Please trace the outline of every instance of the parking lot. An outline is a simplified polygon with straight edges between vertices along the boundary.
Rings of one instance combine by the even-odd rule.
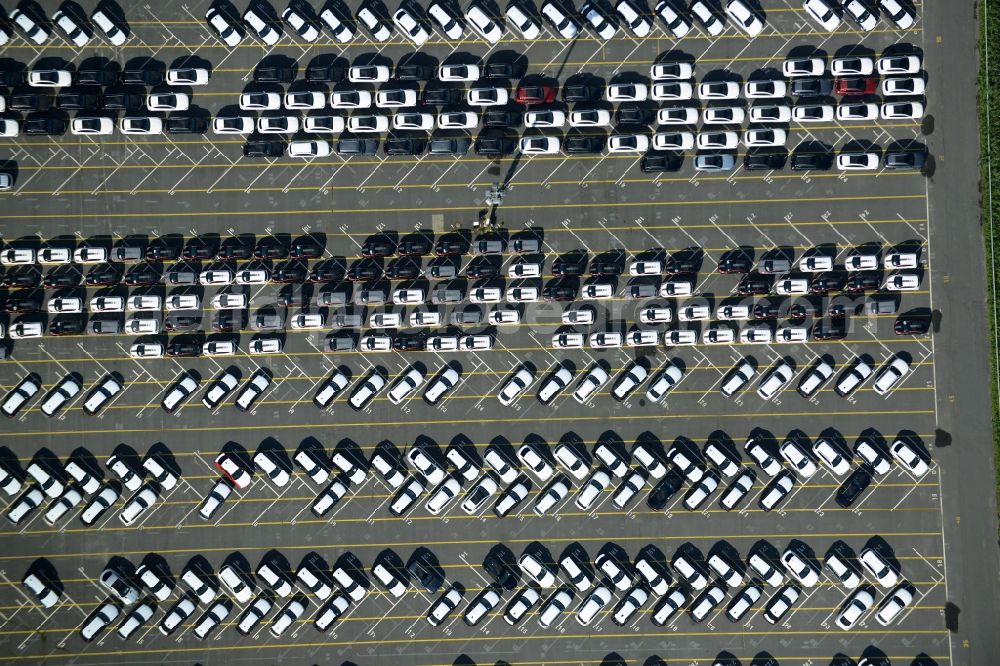
[[[1,314],[6,331],[25,320],[44,324],[40,338],[7,339],[3,395],[32,375],[42,387],[0,431],[0,458],[26,469],[40,450],[48,463],[90,459],[110,484],[109,456],[167,461],[179,480],[156,488],[157,500],[132,523],[118,518],[135,489],[127,490],[89,526],[82,521],[90,495],[50,525],[43,517],[52,499],[0,532],[9,546],[0,557],[0,649],[6,661],[85,664],[243,661],[378,664],[609,664],[704,663],[855,664],[980,664],[946,622],[946,605],[960,598],[971,616],[996,590],[972,591],[953,580],[953,487],[941,433],[957,391],[940,392],[938,372],[943,310],[940,293],[962,269],[940,259],[938,205],[928,184],[943,157],[939,67],[932,59],[946,11],[917,2],[917,25],[900,31],[884,20],[866,34],[847,24],[825,33],[794,3],[765,1],[766,28],[752,40],[729,25],[718,38],[695,29],[678,41],[657,21],[650,36],[563,39],[546,24],[539,39],[450,40],[438,30],[418,51],[404,39],[300,42],[286,32],[274,47],[250,39],[230,50],[205,24],[206,1],[164,6],[138,3],[125,9],[131,33],[124,47],[72,48],[60,37],[37,47],[19,36],[1,49],[0,66],[107,57],[123,67],[195,65],[211,69],[209,85],[190,87],[192,115],[232,115],[258,64],[298,67],[297,90],[310,61],[362,64],[512,62],[547,81],[648,82],[650,65],[669,59],[694,62],[695,80],[779,78],[786,57],[921,53],[928,76],[925,119],[789,123],[785,167],[768,171],[696,172],[695,150],[681,151],[674,171],[642,171],[642,154],[463,155],[340,155],[262,159],[243,156],[245,138],[214,133],[0,138],[0,158],[17,176],[0,215],[4,247],[226,244],[315,244],[323,253],[302,261],[303,270],[355,267],[371,241],[503,239],[502,253],[457,257],[457,272],[490,262],[497,276],[454,280],[462,295],[456,303],[374,304],[356,301],[362,289],[411,287],[429,296],[442,282],[422,274],[409,281],[346,282],[346,304],[316,305],[329,283],[76,288],[64,296],[197,295],[199,305],[189,331],[158,330],[172,312],[156,310],[158,333],[53,336],[53,314]],[[718,553],[744,564],[756,552],[775,562],[789,545],[802,544],[821,567],[820,577],[775,624],[764,619],[775,585],[735,623],[724,612],[745,581],[701,622],[680,611],[661,626],[652,621],[659,593],[619,626],[611,611],[632,589],[608,585],[614,598],[587,627],[573,617],[590,592],[576,589],[570,606],[546,627],[538,621],[549,594],[574,583],[562,569],[528,616],[512,627],[501,615],[517,592],[505,589],[495,612],[471,627],[462,616],[495,581],[482,562],[499,543],[518,556],[537,541],[557,559],[579,545],[591,564],[610,542],[633,558],[651,543],[670,561],[677,552]],[[300,582],[246,635],[236,627],[250,606],[222,587],[233,608],[204,639],[194,634],[207,602],[167,637],[156,628],[189,588],[180,582],[156,603],[155,615],[127,640],[115,633],[130,607],[89,643],[78,632],[110,595],[97,579],[113,557],[132,567],[154,561],[176,579],[196,556],[215,573],[231,562],[254,573],[263,561],[279,562],[291,575],[311,552],[331,567],[350,552],[370,579],[369,591],[324,632],[312,625],[325,602]],[[718,504],[730,476],[694,511],[683,506],[692,478],[658,510],[646,500],[658,477],[632,456],[627,467],[651,477],[623,507],[615,504],[619,475],[583,509],[577,501],[591,477],[554,464],[570,488],[543,516],[533,510],[552,480],[519,463],[513,452],[530,441],[549,458],[561,442],[581,442],[590,453],[599,441],[630,452],[640,440],[700,453],[708,442],[720,442],[755,473],[752,488],[734,511]],[[310,507],[324,488],[294,460],[305,442],[362,463],[381,450],[503,450],[529,483],[527,495],[503,518],[490,509],[509,484],[471,512],[460,495],[437,512],[427,508],[433,484],[401,512],[391,510],[400,489],[372,467],[322,516]],[[845,476],[820,463],[814,475],[795,474],[793,488],[773,511],[759,506],[771,478],[743,449],[762,428],[772,454],[788,438],[807,448],[825,438],[858,467],[854,446],[866,438],[885,454],[889,466],[850,508],[835,499]],[[831,547],[857,554],[873,546],[913,588],[913,602],[886,627],[875,621],[875,608],[847,632],[834,622],[852,591],[821,564]],[[795,278],[816,277],[797,268],[804,257],[828,257],[839,268],[853,255],[878,255],[876,289],[776,295],[780,275],[767,276],[769,294],[738,295],[743,274],[717,270],[727,256],[741,256],[757,268],[769,259],[789,259]],[[791,170],[794,153],[911,150],[925,144],[930,152],[923,170]],[[573,256],[616,264],[621,276],[581,276],[574,288],[612,284],[609,298],[512,302],[509,289],[560,285],[553,267]],[[445,576],[433,594],[416,582],[397,598],[370,574],[386,548],[405,561],[421,546],[431,550]],[[205,500],[220,480],[216,457],[227,451],[245,463],[261,451],[272,452],[291,479],[270,477],[259,469],[206,517]],[[396,340],[419,333],[457,340],[486,335],[486,348],[366,351],[355,346],[369,334]],[[651,381],[618,400],[611,391],[634,368],[680,368],[682,377],[659,402],[647,395]],[[233,355],[137,358],[132,345],[233,341]],[[917,254],[916,289],[890,292],[881,260],[893,252]],[[408,324],[413,313],[478,313],[468,324],[376,328],[374,316],[398,314]],[[230,333],[212,329],[214,295],[245,294],[247,312]],[[47,609],[19,583],[31,566],[47,572],[63,588],[57,604]],[[694,269],[646,280],[628,274],[631,261],[693,260]],[[49,418],[40,409],[50,389],[68,376],[84,387]],[[656,345],[599,347],[591,334],[655,331]],[[464,591],[460,604],[438,627],[427,622],[428,609],[455,583]],[[110,376],[123,388],[92,416],[83,407],[92,389]],[[896,440],[909,442],[928,468],[915,474],[887,455]],[[269,630],[281,607],[300,598],[307,609],[280,636]],[[271,381],[247,410],[234,408],[234,399],[261,370]],[[859,358],[873,373],[846,397],[834,389]],[[201,401],[214,382],[230,372],[239,386],[210,408]],[[169,413],[161,402],[185,376],[195,380],[198,389]],[[734,367],[746,360],[754,377],[729,397],[719,392]],[[787,363],[792,377],[767,399],[757,392],[770,371]],[[416,367],[424,383],[398,401],[389,399],[394,382]],[[596,367],[609,377],[590,397],[574,399],[577,383]],[[898,358],[910,371],[886,391],[875,390],[879,374]],[[530,382],[506,405],[497,396],[519,368],[529,370]],[[348,401],[370,376],[385,377],[385,387],[357,408]],[[835,372],[807,397],[795,390],[823,362]],[[536,396],[561,367],[573,380],[547,403]],[[348,386],[322,409],[313,398],[339,372]],[[929,322],[926,335],[896,335],[893,324],[906,315]],[[451,369],[459,378],[439,399],[424,399],[429,385]],[[192,270],[243,270],[247,261],[190,261]],[[878,605],[894,590],[858,566]],[[659,292],[663,284],[691,279],[690,297]],[[291,328],[295,315],[319,313],[321,328]],[[510,277],[513,265],[539,263],[538,278]],[[277,330],[261,331],[253,322],[259,313],[279,315]],[[567,308],[591,312],[591,324],[565,324]],[[499,287],[500,302],[475,303],[473,291]],[[754,327],[767,332],[767,343],[740,342],[740,333]],[[669,307],[670,322],[645,323],[644,311]],[[250,353],[260,339],[280,340],[279,353]],[[582,346],[561,349],[553,338],[582,332]],[[780,329],[802,327],[804,339],[779,342]],[[337,316],[357,314],[363,325],[335,329]],[[517,312],[516,322],[498,324],[487,318],[495,311]],[[514,252],[516,239],[538,239],[537,252]],[[709,315],[683,322],[682,310],[705,305]],[[748,316],[723,321],[725,307],[747,306]],[[734,342],[710,343],[712,330],[732,331]],[[286,262],[266,259],[252,264],[273,274]],[[335,337],[350,337],[352,350],[328,351]],[[652,283],[657,296],[634,298],[631,289]],[[676,331],[693,331],[693,345],[670,342]],[[391,256],[375,260],[381,272],[404,262]],[[754,307],[770,304],[776,313],[750,320]],[[575,131],[521,129],[523,133],[569,136]],[[464,494],[483,476],[457,477]],[[19,499],[17,493],[0,497],[5,515]],[[417,256],[420,271],[443,261]],[[613,129],[591,127],[603,143]],[[270,587],[257,575],[254,596]],[[837,269],[844,284],[855,272]]]

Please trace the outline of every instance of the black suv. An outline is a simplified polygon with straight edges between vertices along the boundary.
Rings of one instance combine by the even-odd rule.
[[[166,128],[169,133],[191,133],[202,134],[206,132],[208,126],[207,119],[195,116],[173,114],[167,119]]]
[[[336,151],[339,155],[373,155],[377,153],[378,145],[378,138],[342,138],[337,142]]]
[[[140,69],[128,69],[124,71],[122,78],[122,82],[127,85],[155,86],[161,84],[164,79],[164,75],[162,71],[155,69],[142,68]]]
[[[258,140],[254,141],[248,141],[243,148],[243,155],[246,157],[254,157],[273,158],[280,157],[284,154],[285,144],[280,141],[271,141]]]
[[[682,158],[677,154],[668,152],[654,151],[645,154],[641,159],[640,164],[640,170],[645,173],[673,172],[679,170],[682,163]]]
[[[305,80],[308,82],[338,82],[344,80],[344,68],[333,63],[323,65],[313,65],[308,67],[305,74]]]
[[[519,63],[511,62],[488,62],[484,68],[484,74],[485,78],[499,79],[512,79],[519,78],[525,74],[526,67]]]
[[[517,143],[516,139],[501,132],[484,132],[477,137],[475,144],[475,151],[478,155],[489,156],[503,156],[512,154],[517,149]]]
[[[744,158],[744,168],[749,171],[772,170],[780,169],[784,166],[785,158],[781,153],[772,151],[754,151],[752,152],[747,152]]]
[[[63,110],[70,110],[93,109],[98,106],[99,99],[98,95],[92,92],[77,91],[71,90],[63,90],[57,95],[56,102],[56,108]]]
[[[517,128],[521,126],[523,122],[523,115],[519,112],[502,108],[488,108],[482,115],[483,126],[487,128]]]
[[[67,128],[66,122],[60,118],[44,116],[37,116],[35,117],[29,117],[25,122],[23,126],[24,133],[30,135],[47,135],[56,136],[64,134]]]
[[[425,105],[450,106],[455,105],[460,103],[462,99],[462,91],[456,88],[439,85],[433,86],[428,85],[424,90],[423,101]]]
[[[76,82],[81,85],[100,86],[107,86],[114,85],[118,79],[118,75],[116,71],[109,67],[103,68],[90,68],[77,70]]]
[[[427,65],[413,64],[398,64],[396,68],[396,79],[403,81],[407,81],[430,80],[434,75],[434,71],[433,67]]]
[[[386,155],[420,155],[424,153],[427,147],[427,143],[426,139],[406,137],[388,137],[383,145],[383,149]]]
[[[101,99],[100,106],[101,110],[124,110],[128,111],[141,109],[144,104],[144,100],[142,96],[136,93],[120,90],[108,90]]]
[[[295,73],[293,69],[289,67],[269,66],[258,65],[254,70],[253,77],[253,81],[261,83],[291,83],[295,77]]]
[[[564,147],[567,154],[594,154],[602,152],[605,143],[601,137],[585,135],[570,135],[565,141]]]
[[[587,84],[572,84],[563,86],[562,95],[562,99],[566,102],[583,102],[601,100],[604,91],[598,86]]]
[[[618,106],[615,115],[615,122],[619,125],[646,125],[652,122],[654,118],[654,113],[652,109],[646,108],[636,104],[623,104]]]

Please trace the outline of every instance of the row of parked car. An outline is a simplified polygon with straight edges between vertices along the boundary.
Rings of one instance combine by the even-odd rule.
[[[14,35],[19,33],[28,41],[36,45],[43,45],[52,38],[53,26],[58,35],[79,48],[87,47],[97,35],[114,47],[121,47],[127,40],[129,35],[123,28],[124,17],[106,6],[98,6],[88,17],[78,5],[62,6],[49,17],[36,14],[40,9],[40,5],[20,3],[8,14],[9,23],[0,24],[0,46],[6,45]]]

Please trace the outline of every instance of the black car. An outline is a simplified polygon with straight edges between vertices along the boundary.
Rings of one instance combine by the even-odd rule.
[[[366,240],[362,246],[362,255],[365,257],[386,257],[395,254],[396,250],[396,244],[389,239],[383,238],[372,239]]]
[[[499,108],[487,108],[482,114],[481,118],[484,128],[508,129],[519,128],[523,122],[523,113],[511,109]]]
[[[67,123],[60,118],[45,116],[29,117],[22,126],[22,131],[28,135],[38,135],[59,136],[65,133],[67,128]]]
[[[925,334],[929,331],[931,322],[929,317],[921,315],[902,315],[894,321],[894,333],[897,335],[920,335]]]
[[[5,69],[0,71],[0,85],[12,88],[23,85],[26,80],[26,74],[24,69],[16,70]]]
[[[868,487],[872,480],[872,469],[866,464],[855,469],[845,480],[838,489],[835,495],[835,502],[843,508],[847,508],[851,507]]]
[[[594,101],[602,99],[604,91],[601,87],[588,84],[572,84],[563,86],[562,93],[562,99],[566,102],[581,102]]]
[[[338,82],[344,80],[345,71],[343,67],[332,62],[325,64],[316,64],[310,65],[306,70],[304,79],[308,82]]]
[[[785,161],[785,157],[782,153],[773,151],[748,151],[744,158],[744,168],[749,171],[768,171],[780,169],[784,166]]]
[[[400,242],[397,247],[397,254],[400,256],[423,256],[429,254],[432,249],[430,241],[423,238],[417,238],[415,239],[406,239]]]
[[[879,288],[881,284],[881,280],[878,273],[873,273],[861,271],[859,272],[854,272],[849,278],[844,288],[844,291],[854,293],[863,292],[869,290],[875,290]]]
[[[721,259],[718,265],[717,269],[719,273],[726,274],[738,273],[743,274],[751,272],[753,264],[749,257],[740,255],[728,256]]]
[[[206,118],[188,115],[183,115],[171,114],[167,120],[166,129],[168,133],[187,133],[202,134],[206,132],[208,127],[208,122]]]
[[[58,336],[65,335],[75,335],[83,333],[84,329],[84,323],[82,318],[64,318],[56,320],[50,325],[48,330],[49,334]]]
[[[93,109],[98,106],[99,99],[98,95],[90,92],[83,92],[68,90],[63,90],[56,96],[56,108],[63,110],[70,110]]]
[[[241,311],[225,311],[214,314],[211,326],[214,331],[230,333],[239,330],[244,327],[243,314]]]
[[[272,272],[271,277],[271,282],[284,284],[305,282],[308,276],[308,272],[304,266],[300,264],[284,264]]]
[[[116,269],[105,265],[94,267],[85,277],[85,283],[89,286],[102,286],[115,285],[120,282],[122,277],[120,272]]]
[[[582,255],[576,256],[568,256],[564,255],[557,258],[552,267],[552,273],[556,276],[580,276],[584,275],[587,266],[586,257]]]
[[[474,148],[476,153],[483,156],[504,156],[513,154],[517,147],[517,142],[514,138],[501,133],[487,133],[485,132],[477,137]]]
[[[78,70],[76,76],[76,82],[81,85],[96,86],[110,86],[115,84],[118,79],[118,73],[114,68],[110,67],[96,68],[92,66],[87,68]]]
[[[187,315],[171,314],[164,318],[164,329],[168,331],[181,331],[197,329],[200,324],[200,316],[194,315]]]
[[[4,299],[0,308],[3,312],[14,313],[31,313],[38,312],[42,306],[38,300],[24,297],[9,297]]]
[[[461,156],[467,154],[472,145],[472,140],[465,137],[459,137],[455,138],[435,138],[430,141],[428,150],[430,154],[441,155],[450,155]]]
[[[256,140],[245,143],[243,147],[243,154],[245,157],[252,158],[258,157],[263,158],[275,158],[280,157],[284,154],[285,148],[285,144],[280,141],[272,141]]]
[[[170,261],[175,260],[178,256],[178,251],[176,246],[164,244],[153,244],[146,249],[145,258],[148,261],[157,262]]]
[[[459,239],[442,239],[437,242],[434,247],[434,254],[438,256],[456,256],[466,254],[469,250],[469,245],[466,241]]]
[[[426,347],[426,333],[411,334],[399,335],[393,339],[393,348],[398,351],[423,351]]]
[[[7,108],[12,111],[44,111],[48,110],[52,103],[52,99],[51,95],[44,93],[29,91],[17,91],[8,97],[7,102]]]
[[[699,263],[693,259],[684,257],[669,256],[664,265],[665,272],[669,275],[676,275],[688,273],[698,273]]]
[[[426,151],[427,145],[427,139],[406,137],[388,137],[383,144],[383,149],[386,155],[399,155],[410,156],[421,155]]]
[[[517,572],[516,556],[505,544],[497,544],[487,554],[483,562],[483,567],[496,583],[506,590],[511,591],[515,589],[519,582],[521,576]]]
[[[126,285],[133,286],[151,286],[159,283],[161,277],[158,271],[153,270],[141,267],[136,267],[129,271],[125,276],[124,280]]]
[[[234,260],[247,259],[252,256],[252,249],[239,240],[235,239],[222,242],[216,255],[219,260]]]
[[[445,576],[437,557],[426,547],[419,547],[413,552],[406,565],[406,570],[413,578],[420,582],[421,586],[430,594],[435,594],[444,582]]]
[[[404,81],[427,81],[434,77],[435,73],[434,68],[428,65],[406,63],[406,64],[401,63],[397,65],[395,74],[397,80]]]
[[[295,71],[291,67],[273,66],[266,66],[262,64],[258,64],[254,69],[253,80],[260,83],[291,83],[295,77]]]
[[[494,79],[517,79],[522,77],[526,71],[526,66],[521,62],[499,61],[487,62],[483,70],[485,78]]]
[[[344,273],[340,266],[333,264],[321,265],[313,267],[308,277],[307,281],[311,283],[334,282],[338,282],[344,277]]]
[[[215,256],[214,250],[209,246],[197,241],[190,241],[183,249],[181,254],[184,259],[191,260],[197,260],[210,259]]]
[[[898,170],[901,169],[921,169],[925,164],[927,153],[925,149],[922,150],[888,151],[884,157],[884,165],[886,169]]]
[[[44,276],[43,285],[46,288],[54,289],[75,287],[80,284],[82,277],[78,271],[72,270],[62,270],[56,269]]]
[[[822,97],[829,96],[833,88],[832,80],[827,78],[813,77],[808,77],[804,78],[795,78],[791,83],[790,91],[792,95],[805,98]]]
[[[647,497],[647,503],[650,508],[655,511],[660,511],[664,509],[669,501],[673,498],[683,485],[684,481],[684,477],[673,467],[669,467],[665,475],[652,489]]]
[[[589,274],[592,276],[618,276],[622,274],[623,270],[623,266],[620,262],[610,260],[594,259],[590,265]]]
[[[377,138],[353,138],[339,138],[336,147],[336,152],[340,155],[376,155],[379,142]]]
[[[348,271],[347,276],[348,280],[357,282],[362,281],[370,281],[383,277],[383,269],[378,263],[370,259],[365,259],[354,262]]]
[[[487,257],[477,257],[470,262],[465,272],[468,277],[476,279],[488,279],[500,277],[501,269],[499,265],[491,260]]]
[[[653,151],[643,155],[640,161],[640,170],[645,173],[651,173],[672,172],[680,169],[682,162],[682,157],[675,153],[660,151]]]
[[[456,105],[462,102],[463,95],[463,91],[457,88],[443,85],[429,85],[424,89],[423,96],[423,102],[425,105],[446,107]]]
[[[601,137],[585,135],[572,135],[567,137],[564,143],[564,148],[567,154],[596,154],[602,152],[604,148],[605,142]]]
[[[832,164],[832,157],[829,153],[823,152],[807,152],[803,151],[792,154],[791,165],[791,169],[796,171],[817,170],[822,171],[829,170]]]
[[[654,110],[637,104],[628,103],[619,105],[615,113],[615,122],[619,125],[647,125],[653,121],[655,117]]]
[[[259,242],[253,250],[253,257],[259,259],[285,259],[289,254],[288,248],[281,243],[273,242]]]
[[[391,280],[410,280],[419,278],[422,272],[419,263],[409,259],[400,259],[392,262],[385,270],[385,277]]]
[[[168,344],[165,349],[165,355],[177,357],[196,357],[201,355],[202,349],[202,345],[195,342],[185,342],[173,341]]]
[[[821,323],[813,327],[813,339],[819,341],[833,341],[840,340],[846,337],[846,328],[843,324]]]
[[[825,294],[834,291],[838,291],[842,289],[845,282],[843,276],[835,274],[826,274],[815,277],[810,284],[810,293],[817,294]]]
[[[545,286],[542,291],[542,298],[547,301],[573,301],[576,297],[577,291],[576,287],[563,283],[557,283]]]
[[[122,82],[127,85],[156,86],[162,83],[164,79],[164,74],[163,70],[150,68],[138,68],[136,69],[126,69],[122,76]]]
[[[103,110],[120,110],[131,111],[143,108],[144,100],[142,96],[138,94],[125,91],[119,91],[107,91],[101,99],[99,107]]]
[[[812,308],[801,304],[796,304],[791,307],[788,314],[788,319],[794,323],[800,323],[806,319],[809,315],[813,314]]]
[[[781,314],[781,309],[779,304],[765,301],[754,305],[753,312],[753,319],[758,320],[770,320],[777,319]]]
[[[768,279],[758,275],[746,275],[738,284],[735,289],[735,293],[741,296],[760,295],[765,295],[770,292],[771,283]]]

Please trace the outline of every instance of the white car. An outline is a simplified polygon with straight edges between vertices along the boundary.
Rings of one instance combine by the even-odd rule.
[[[55,26],[58,27],[68,40],[78,47],[84,47],[90,42],[90,35],[83,29],[78,21],[60,9],[53,14],[52,19]],[[2,41],[7,41],[5,36]]]
[[[726,326],[721,326],[713,325],[704,329],[702,333],[702,344],[711,345],[732,344],[736,339],[736,334],[733,329]]]
[[[528,41],[535,40],[540,33],[540,29],[533,19],[525,9],[516,3],[509,3],[505,11],[505,15],[510,25],[517,29],[521,34],[524,40]]]
[[[434,20],[445,35],[451,40],[460,40],[464,33],[462,25],[458,20],[442,3],[434,1],[427,8],[427,14]]]
[[[227,269],[213,269],[202,271],[199,275],[199,283],[203,285],[224,285],[232,283],[233,279],[233,274],[231,270]]]
[[[884,288],[889,291],[914,291],[919,289],[920,280],[918,275],[907,273],[894,273],[887,278],[884,284]]]
[[[257,118],[257,131],[263,134],[293,134],[299,131],[300,121],[297,116],[272,117],[266,116]]]
[[[70,130],[72,135],[108,135],[113,133],[115,125],[113,118],[103,116],[78,116],[72,119]]]
[[[713,37],[715,37],[722,33],[724,26],[723,22],[717,17],[704,0],[695,0],[691,4],[689,8],[690,13],[697,19],[706,33]]]
[[[400,7],[392,16],[393,22],[398,30],[418,47],[424,44],[429,37],[429,33],[413,14],[410,10],[405,7]]]
[[[392,122],[394,129],[409,130],[423,130],[428,131],[434,128],[434,115],[427,113],[411,112],[395,113]]]
[[[208,83],[209,77],[209,73],[207,69],[198,67],[185,67],[181,68],[172,68],[167,70],[166,75],[166,81],[167,85],[204,85]]]
[[[915,20],[915,16],[912,11],[902,6],[898,0],[879,0],[879,7],[895,26],[898,30],[907,30],[914,26]]]
[[[883,265],[887,270],[904,269],[910,269],[917,268],[919,262],[917,253],[913,252],[904,252],[897,249],[893,249],[886,254],[883,260]]]
[[[883,103],[880,110],[881,119],[907,119],[914,120],[922,118],[924,114],[924,107],[922,103],[906,101],[908,102],[893,102]]]
[[[36,87],[65,87],[71,85],[72,81],[72,73],[66,70],[48,69],[33,69],[28,72],[27,82],[29,86]]]
[[[474,1],[468,8],[465,13],[469,27],[489,43],[494,44],[498,42],[503,36],[503,31],[500,25],[489,16],[485,7]]]
[[[662,369],[658,375],[651,381],[646,393],[646,398],[648,402],[655,404],[660,403],[663,399],[680,381],[684,375],[684,371],[678,366],[670,362],[667,366]]]
[[[694,107],[676,106],[658,108],[657,115],[657,124],[662,125],[692,125],[697,123],[699,117],[699,113],[698,109]]]
[[[720,149],[729,150],[735,149],[739,143],[739,135],[734,131],[717,131],[713,132],[702,132],[698,133],[696,143],[699,150],[716,150]]]
[[[471,106],[494,106],[507,104],[509,100],[509,93],[506,88],[496,87],[474,87],[467,90],[466,101]]]
[[[543,404],[548,404],[571,383],[573,374],[569,369],[561,364],[558,369],[552,373],[540,387],[537,394],[537,399]]]
[[[779,448],[779,453],[797,473],[802,479],[809,479],[817,472],[817,466],[798,443],[790,438],[783,441]]]
[[[877,169],[879,165],[879,157],[877,153],[855,152],[840,153],[837,157],[837,168],[842,171],[868,171]]]
[[[765,99],[784,98],[787,93],[787,83],[782,80],[752,80],[744,83],[743,93],[746,98],[751,99]]]
[[[784,60],[782,66],[784,75],[789,78],[821,76],[825,70],[825,66],[823,60],[817,56],[810,58],[794,58]]]
[[[763,23],[754,12],[753,13],[743,0],[729,0],[725,7],[726,13],[734,24],[736,25],[751,38],[755,37],[760,34],[764,27]]]
[[[903,468],[916,477],[921,477],[927,473],[929,469],[927,462],[921,457],[915,447],[903,439],[896,439],[890,447],[890,453],[895,461]]]
[[[185,93],[150,93],[146,99],[146,106],[149,111],[179,111],[188,110],[190,103],[190,97]]]
[[[882,588],[891,588],[897,585],[899,581],[898,574],[890,562],[875,549],[871,547],[862,550],[859,555],[858,559],[861,564],[871,575]]]
[[[238,24],[232,21],[215,6],[209,8],[206,14],[206,20],[208,24],[223,42],[232,49],[242,43],[243,33]]]
[[[610,125],[611,121],[611,116],[610,112],[604,109],[589,109],[585,110],[575,110],[570,112],[569,117],[569,124],[573,127],[604,127]]]
[[[621,0],[614,6],[619,16],[634,36],[641,38],[648,36],[652,29],[652,23],[642,11],[640,8],[628,0]]]
[[[292,110],[311,110],[320,109],[325,106],[325,95],[321,92],[314,90],[301,90],[285,93],[283,100],[284,108]]]
[[[654,8],[654,12],[659,16],[675,39],[680,39],[686,36],[689,32],[691,28],[691,24],[685,17],[681,16],[673,6],[666,0],[659,0]]]
[[[528,155],[536,155],[557,154],[560,149],[560,138],[552,136],[530,136],[520,138],[519,148],[522,153]]]
[[[604,609],[612,600],[612,594],[610,590],[603,586],[599,586],[594,589],[580,605],[576,612],[576,619],[581,626],[589,626],[598,613]]]
[[[565,39],[573,40],[578,34],[581,28],[574,19],[566,14],[551,0],[546,0],[542,5],[540,9],[541,14],[544,18],[548,19],[557,32]]]
[[[441,64],[438,69],[438,77],[441,81],[470,82],[478,80],[481,74],[480,66],[474,64]]]
[[[280,33],[253,8],[249,8],[243,15],[243,23],[250,28],[265,45],[272,46],[277,43],[280,38]]]
[[[785,105],[766,105],[762,106],[754,106],[749,108],[748,116],[751,123],[786,123],[790,121],[792,117],[792,108]]]
[[[213,297],[212,302],[212,307],[217,310],[236,309],[246,309],[248,302],[247,295],[240,293],[222,293]]]
[[[894,75],[909,75],[916,74],[921,71],[922,64],[919,56],[915,55],[895,55],[891,56],[884,56],[878,59],[877,64],[877,70],[878,74],[883,76]]]
[[[862,120],[866,121],[877,120],[879,117],[879,105],[872,102],[856,102],[852,103],[842,103],[837,106],[836,111],[836,116],[838,120]]]
[[[828,0],[805,0],[803,6],[807,14],[821,26],[826,31],[831,32],[835,30],[839,27],[841,20],[831,4]]]
[[[127,38],[125,32],[118,27],[114,21],[106,14],[104,10],[99,8],[92,13],[91,20],[94,25],[101,30],[105,37],[111,45],[117,47],[123,45]]]
[[[380,42],[386,42],[391,36],[391,31],[389,27],[385,25],[381,19],[375,14],[371,8],[364,6],[357,11],[356,16],[359,22],[365,26],[375,41]]]
[[[668,307],[649,307],[640,311],[639,316],[640,323],[651,324],[668,323],[672,321],[673,315],[672,310]]]
[[[865,32],[869,32],[875,28],[877,24],[877,15],[872,12],[868,7],[859,0],[848,0],[842,4],[845,15],[849,16],[860,29]]]
[[[163,122],[160,118],[152,117],[141,117],[123,116],[119,122],[119,130],[124,134],[151,135],[158,135],[163,133]]]
[[[905,582],[901,584],[880,603],[875,615],[876,620],[883,626],[888,626],[903,611],[913,602],[914,598],[912,585]]]
[[[769,400],[782,390],[792,378],[794,373],[790,365],[783,361],[764,376],[758,385],[757,392],[760,397],[765,400]]]
[[[694,95],[694,87],[689,81],[667,81],[665,82],[657,82],[652,85],[649,97],[655,101],[680,101],[691,100]]]
[[[528,111],[524,116],[524,123],[526,127],[539,127],[543,128],[556,127],[562,127],[566,121],[566,117],[564,112],[560,110],[547,110]]]
[[[679,321],[685,322],[692,321],[699,321],[711,318],[711,308],[706,304],[693,304],[684,306],[678,308],[677,313]]]
[[[533,380],[532,373],[526,368],[522,366],[506,382],[497,395],[498,399],[503,405],[508,406],[529,387]]]
[[[606,89],[606,99],[611,102],[628,102],[645,101],[648,96],[648,89],[646,85],[641,83],[614,83],[608,85]]]
[[[640,385],[644,382],[648,375],[648,371],[643,365],[633,362],[620,374],[613,387],[611,393],[614,398],[619,401],[623,401]]]
[[[195,294],[172,294],[167,296],[164,302],[165,309],[168,311],[173,311],[191,309],[200,309],[200,298]],[[91,309],[94,309],[94,298],[91,302]]]
[[[164,348],[162,344],[156,343],[136,343],[131,346],[129,352],[130,357],[135,358],[158,358],[164,356]]]
[[[875,66],[875,62],[872,58],[864,56],[849,56],[845,57],[834,58],[831,62],[830,67],[831,74],[835,77],[860,76],[868,76],[874,73]]]
[[[814,587],[819,581],[819,574],[814,565],[804,559],[793,548],[788,548],[781,554],[780,559],[786,570],[801,584],[805,587]]]
[[[649,137],[643,134],[613,134],[607,138],[607,149],[609,153],[624,153],[628,154],[643,153],[649,149],[650,142]]]
[[[772,129],[749,129],[744,132],[743,139],[744,145],[749,148],[754,147],[766,147],[785,146],[787,139],[787,134],[785,130],[777,128]]]
[[[330,142],[323,140],[300,140],[290,142],[288,146],[288,155],[291,157],[316,158],[330,156],[332,149]]]
[[[6,248],[0,255],[0,265],[29,265],[35,263],[35,251],[29,248]]]
[[[275,92],[252,92],[250,93],[242,93],[239,97],[239,108],[242,110],[280,110],[282,103],[281,95]]]
[[[46,311],[50,313],[79,313],[83,311],[83,302],[82,298],[76,297],[53,297],[46,304]]]
[[[452,111],[439,113],[437,117],[437,126],[441,129],[472,129],[477,127],[479,123],[479,118],[476,113],[469,111]]]
[[[373,100],[373,96],[371,92],[363,90],[341,90],[331,92],[329,98],[330,106],[335,109],[344,108],[354,109],[359,108],[367,108],[371,107]]]
[[[608,373],[599,365],[595,364],[578,383],[574,392],[574,399],[583,404],[603,386],[608,381],[609,377]]]
[[[361,82],[366,83],[384,83],[390,80],[391,72],[387,65],[356,65],[350,67],[348,71],[348,81],[355,83]]]
[[[698,95],[699,99],[708,100],[727,100],[738,99],[740,92],[740,85],[734,81],[713,81],[711,82],[702,82],[698,87]]]
[[[851,470],[851,465],[850,460],[846,458],[825,438],[820,438],[815,441],[813,445],[813,452],[822,464],[830,470],[835,476],[841,477]]]
[[[381,108],[405,108],[417,106],[417,90],[406,88],[391,89],[381,90],[377,92],[375,100],[376,107]]]

